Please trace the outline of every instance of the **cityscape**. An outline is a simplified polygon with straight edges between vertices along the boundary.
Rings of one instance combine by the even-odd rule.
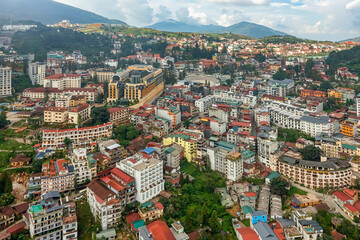
[[[0,0],[0,239],[71,240],[114,240],[323,240],[360,239],[360,36],[358,29],[360,1],[347,1],[341,5],[351,15],[343,30],[329,29],[322,33],[315,31],[319,26],[296,30],[257,19],[256,11],[268,13],[267,20],[273,7],[301,14],[311,1],[264,1],[220,0],[208,1],[190,0],[188,9],[182,3],[162,3],[156,13],[156,0],[135,1],[127,6],[119,5],[123,0],[110,0],[114,5],[112,10],[107,6],[95,11],[97,1],[90,2],[59,0]],[[127,13],[115,19],[111,12],[117,9],[129,10],[135,5],[134,13],[144,13],[138,19]],[[339,1],[332,4],[315,2],[315,6],[334,11]],[[224,7],[212,21],[213,8],[222,3]],[[233,14],[244,13],[235,9],[247,9],[246,18],[233,18]],[[147,21],[148,8],[154,8],[153,16]],[[344,10],[339,8],[339,24],[343,18]],[[185,8],[188,15],[182,16]]]

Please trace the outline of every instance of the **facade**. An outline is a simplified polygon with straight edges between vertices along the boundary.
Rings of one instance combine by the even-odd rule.
[[[328,97],[332,97],[336,99],[339,103],[345,103],[349,100],[352,100],[356,96],[355,91],[355,90],[347,88],[339,87],[335,88],[337,89],[329,89],[328,92]]]
[[[89,127],[69,129],[59,130],[43,130],[42,146],[53,149],[63,149],[65,146],[64,142],[65,138],[69,138],[74,146],[84,147],[88,147],[91,142],[98,141],[104,138],[110,138],[112,134],[112,123],[106,123],[106,124]]]
[[[97,69],[89,71],[89,72],[92,78],[96,78],[98,82],[102,82],[100,83],[106,82],[110,82],[114,75],[114,72],[110,71],[107,71],[103,69]]]
[[[73,154],[71,158],[71,161],[74,168],[74,172],[76,177],[76,182],[78,185],[83,184],[92,179],[92,174],[91,170],[89,166],[89,163],[86,156],[86,149],[82,148],[78,148],[80,149],[75,149],[73,150]]]
[[[184,149],[184,156],[189,162],[194,161],[197,157],[197,151],[198,145],[197,147],[197,142],[194,138],[193,140],[190,135],[180,133],[178,134],[170,135],[169,137],[165,138],[163,138],[163,145],[166,146],[173,145],[171,144],[175,143],[183,147]]]
[[[48,98],[49,99],[55,99],[60,97],[63,93],[63,91],[55,88],[49,88],[39,87],[37,88],[30,88],[26,89],[22,92],[22,96],[26,98],[37,99],[45,99],[47,96]]]
[[[72,124],[80,124],[90,119],[91,109],[90,105],[86,103],[84,104],[82,104],[69,110],[68,115],[68,122]]]
[[[32,85],[44,85],[45,76],[46,68],[46,64],[36,62],[34,63],[29,63],[28,73],[32,83]]]
[[[307,89],[302,89],[301,92],[301,96],[304,97],[310,96],[319,97],[324,97],[322,98],[326,97],[326,92],[313,90]]]
[[[88,102],[94,102],[96,99],[98,95],[98,92],[96,88],[83,88],[80,87],[76,88],[68,88],[64,90],[64,93],[66,93],[77,96],[86,96]]]
[[[69,88],[80,88],[81,86],[81,76],[76,74],[57,74],[46,77],[44,80],[44,87],[52,88],[56,88],[60,90],[63,90]]]
[[[348,119],[343,122],[342,121],[341,128],[341,132],[342,134],[347,136],[354,137],[356,133],[356,131],[358,124],[359,123],[357,119]]]
[[[177,144],[172,144],[172,145],[166,148],[165,147],[166,160],[165,165],[172,168],[177,169],[178,169],[180,165],[180,162],[185,154],[183,154],[184,148]]]
[[[289,178],[298,183],[302,184],[306,187],[314,189],[330,187],[328,188],[343,188],[351,185],[351,177],[352,175],[351,166],[348,162],[338,159],[329,159],[325,161],[321,162],[317,162],[298,159],[285,155],[278,157],[277,166],[277,171],[283,175]]]
[[[61,192],[73,190],[75,186],[75,180],[74,166],[70,165],[68,161],[64,159],[60,159],[56,161],[51,160],[47,162],[42,165],[41,189],[42,194],[47,193],[53,191]]]
[[[174,128],[175,128],[181,124],[181,114],[180,110],[176,107],[172,106],[173,107],[165,108],[156,108],[156,115],[157,115],[162,118],[169,120]]]
[[[114,140],[113,139],[109,139],[98,143],[100,153],[105,155],[111,158],[111,163],[115,163],[121,160],[122,159],[126,158],[127,154],[126,150]]]
[[[154,203],[152,202],[148,202],[141,204],[138,208],[138,212],[142,220],[146,221],[144,222],[151,221],[161,218],[163,214],[164,209],[163,205],[159,202]]]
[[[49,107],[44,110],[44,122],[53,123],[62,123],[67,121],[68,119],[68,113],[66,109],[61,107]]]
[[[116,164],[118,168],[134,178],[135,178],[136,188],[136,200],[141,203],[147,202],[158,195],[160,191],[164,190],[163,169],[163,162],[153,157],[149,158],[145,158],[142,154],[138,153],[121,161]]]
[[[295,210],[297,211],[293,211],[293,219],[296,223],[296,227],[300,233],[301,233],[304,240],[315,240],[319,238],[323,235],[323,229],[316,220],[312,220],[312,217],[307,215],[308,214],[301,210]]]
[[[12,71],[10,67],[0,67],[0,97],[4,97],[11,96],[12,94],[12,84],[11,79]]]
[[[107,110],[110,114],[110,122],[117,126],[119,125],[123,125],[128,124],[130,120],[129,117],[129,109],[127,108],[111,108]]]

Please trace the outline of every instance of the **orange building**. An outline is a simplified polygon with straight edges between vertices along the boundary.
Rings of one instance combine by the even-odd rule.
[[[356,119],[348,119],[343,122],[342,121],[341,128],[341,133],[347,136],[349,136],[353,137],[355,134],[358,123],[358,120]]]
[[[311,90],[307,89],[302,89],[301,92],[301,96],[304,97],[308,96],[321,97],[326,97],[326,93],[322,91]]]

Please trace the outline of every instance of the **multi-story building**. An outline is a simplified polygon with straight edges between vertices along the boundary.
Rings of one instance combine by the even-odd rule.
[[[87,186],[87,200],[89,204],[91,211],[95,218],[99,220],[101,224],[103,230],[111,228],[117,226],[121,217],[121,212],[125,209],[126,203],[126,187],[109,176],[107,176],[100,179],[95,179],[90,182]]]
[[[51,160],[47,162],[45,162],[42,166],[41,189],[42,194],[47,192],[56,191],[61,192],[73,190],[75,186],[74,179],[75,177],[74,168],[71,164],[70,166],[68,161],[64,159],[60,159],[56,161]]]
[[[75,149],[73,150],[73,154],[71,158],[71,161],[74,168],[74,172],[76,177],[76,182],[78,185],[83,184],[92,179],[92,174],[86,154],[86,149],[84,148],[78,148],[80,149]]]
[[[123,93],[123,88],[125,84],[125,81],[130,78],[128,77],[130,76],[129,71],[125,70],[120,70],[114,75],[113,76],[109,84],[108,85],[108,95],[107,102],[115,102],[122,98],[124,94]]]
[[[136,196],[136,200],[141,203],[147,202],[158,195],[160,191],[164,190],[163,169],[163,162],[153,157],[149,158],[144,157],[142,153],[138,153],[121,161],[116,164],[117,167],[129,175],[135,178],[136,188],[137,193]]]
[[[103,154],[111,158],[111,162],[112,164],[117,162],[122,159],[126,158],[127,154],[127,152],[119,143],[112,139],[110,139],[98,143],[99,151]]]
[[[65,108],[61,107],[47,107],[44,111],[44,122],[55,123],[62,123],[67,121],[68,119],[68,112]]]
[[[324,97],[322,98],[326,97],[326,92],[313,90],[307,89],[302,89],[301,92],[301,96],[304,97],[310,96],[319,97]]]
[[[359,124],[359,121],[356,119],[348,119],[343,122],[342,121],[341,128],[341,133],[344,135],[352,137],[355,136],[358,124]]]
[[[295,210],[297,211],[293,211],[292,219],[296,222],[296,227],[300,233],[301,233],[304,240],[315,240],[323,236],[323,229],[318,222],[312,219],[312,217],[302,210]]]
[[[171,106],[172,107],[164,108],[165,107],[156,108],[156,115],[160,117],[168,120],[172,122],[171,123],[173,127],[174,128],[178,127],[181,123],[181,113],[179,109],[177,107]]]
[[[97,69],[93,70],[90,70],[89,72],[92,78],[95,79],[95,77],[97,81],[102,83],[105,82],[110,82],[112,79],[115,73],[112,71],[105,69]]]
[[[184,155],[183,153],[184,149],[184,148],[177,144],[172,144],[172,145],[165,148],[166,160],[165,165],[172,168],[177,169],[179,169],[180,163]]]
[[[351,185],[351,177],[352,175],[351,166],[348,162],[338,159],[329,159],[321,162],[309,161],[296,158],[286,155],[280,155],[277,160],[277,171],[292,180],[312,189],[323,188],[329,187],[330,188],[343,188]]]
[[[11,77],[12,71],[10,67],[0,67],[0,97],[12,96],[12,90]]]
[[[232,181],[236,181],[242,177],[243,173],[243,160],[241,155],[238,151],[237,145],[223,141],[219,141],[216,148],[208,148],[207,151],[209,157],[211,169],[219,172],[225,174],[226,178]]]
[[[26,89],[22,92],[22,96],[26,98],[39,99],[46,99],[44,98],[53,99],[59,98],[63,93],[63,90],[61,90],[54,88],[48,88],[40,87],[38,88],[30,88]]]
[[[119,125],[123,125],[128,124],[130,120],[129,117],[129,109],[127,108],[121,108],[115,107],[117,108],[112,108],[108,109],[108,111],[110,114],[110,122],[117,126]]]
[[[135,179],[127,174],[123,171],[117,168],[113,168],[110,172],[111,177],[122,184],[127,187],[126,194],[126,200],[127,204],[130,204],[135,202],[136,200],[136,188]]]
[[[355,95],[355,90],[347,88],[339,87],[335,89],[329,89],[328,92],[328,96],[329,98],[332,97],[336,99],[338,103],[345,103],[349,100],[355,99],[353,98],[357,95]]]
[[[257,144],[258,150],[257,152],[259,161],[264,164],[268,167],[272,167],[270,161],[270,155],[278,149],[277,134],[277,129],[272,128],[265,126],[264,126],[260,128],[260,132],[261,131],[258,135],[257,140]]]
[[[212,95],[210,95],[195,101],[195,106],[198,107],[200,113],[208,112],[208,111],[210,107],[215,101],[215,97]]]
[[[266,92],[266,94],[276,96],[282,97],[286,97],[290,90],[294,88],[295,82],[294,84],[294,80],[289,79],[286,79],[282,80],[270,80],[267,85]]]
[[[96,99],[98,95],[98,92],[96,88],[69,88],[64,90],[64,93],[68,93],[72,95],[79,96],[86,96],[88,102],[94,102]]]
[[[27,224],[29,227],[30,236],[36,240],[46,240],[50,239],[59,240],[63,239],[68,240],[77,240],[77,217],[75,211],[75,203],[72,202],[63,204],[60,197],[60,193],[56,191],[52,191],[47,193],[42,196],[42,199],[37,202],[32,204],[28,210],[26,220]]]
[[[163,138],[163,145],[166,146],[172,145],[174,143],[178,144],[184,148],[184,156],[189,162],[194,161],[197,157],[197,150],[198,148],[197,143],[198,145],[197,140],[191,137],[191,135],[181,133],[177,133],[177,134],[170,135],[169,137],[165,138]]]
[[[154,203],[152,202],[148,202],[141,204],[138,208],[138,212],[142,220],[146,221],[144,222],[151,221],[161,218],[163,214],[164,206],[159,202]]]
[[[72,141],[72,144],[77,147],[89,147],[90,143],[106,138],[110,138],[112,134],[112,123],[104,123],[106,124],[89,127],[68,129],[58,130],[60,129],[54,130],[43,130],[42,146],[53,149],[59,148],[57,149],[63,149],[65,146],[64,142],[65,138],[67,138]]]
[[[68,122],[72,124],[80,124],[90,119],[91,108],[89,104],[85,103],[73,108],[69,109],[68,114]]]
[[[38,62],[34,62],[36,63],[29,63],[28,73],[32,83],[32,85],[44,85],[45,76],[46,68],[46,64]]]
[[[46,77],[44,80],[44,87],[51,88],[56,88],[62,90],[69,88],[80,88],[81,86],[81,76],[76,74],[56,74]]]
[[[71,95],[70,101],[69,103],[69,107],[75,107],[86,103],[87,101],[87,96],[85,95]]]

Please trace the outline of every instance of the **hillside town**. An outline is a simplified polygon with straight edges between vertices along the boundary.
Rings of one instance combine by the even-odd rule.
[[[129,30],[103,24],[73,24],[65,20],[48,26],[49,31],[69,30],[90,37],[97,34],[109,40],[108,52],[94,50],[89,52],[72,48],[53,48],[45,52],[24,52],[17,50],[18,38],[41,27],[36,25],[3,25],[0,32],[0,225],[0,239],[100,239],[181,240],[211,239],[274,240],[359,239],[360,198],[360,103],[359,64],[352,64],[360,54],[359,43],[350,41],[340,42],[327,42],[304,40],[293,42],[281,37],[258,39],[232,35],[148,33],[129,33]]]

